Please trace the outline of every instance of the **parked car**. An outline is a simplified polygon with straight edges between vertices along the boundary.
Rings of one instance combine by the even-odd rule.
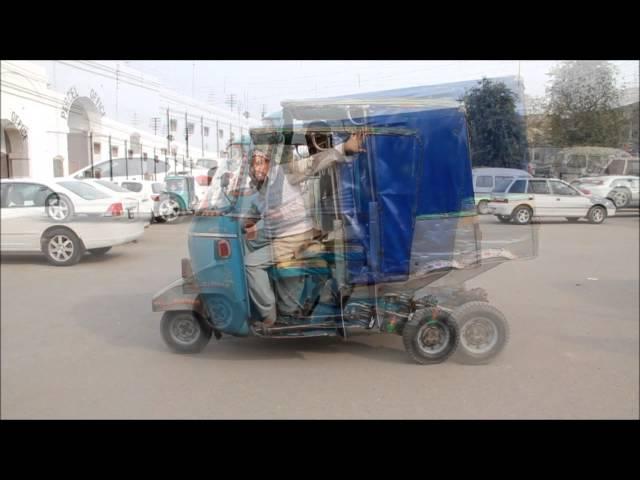
[[[1,223],[0,250],[4,253],[43,253],[51,264],[57,266],[68,266],[76,264],[86,252],[96,255],[104,255],[114,246],[134,241],[144,233],[144,223],[127,211],[119,198],[101,191],[89,184],[77,180],[21,178],[17,179],[2,179],[0,183],[0,207]]]
[[[601,176],[581,178],[570,183],[587,195],[595,195],[600,197],[604,197],[612,201],[618,209],[629,207],[636,207],[640,205],[640,178],[636,176]]]
[[[168,158],[162,159],[156,159],[138,156],[137,157],[115,158],[94,163],[93,168],[90,164],[70,174],[69,176],[78,179],[92,178],[109,180],[117,183],[127,180],[137,181],[142,180],[150,180],[163,182],[169,170],[182,169],[184,168],[183,164],[175,159]]]
[[[141,216],[148,216],[153,221],[163,221],[159,213],[160,194],[164,191],[164,183],[160,182],[145,180],[124,180],[117,182],[120,186],[136,195],[140,203],[140,208]]]
[[[615,215],[615,206],[611,200],[595,196],[588,196],[562,180],[556,179],[530,178],[515,178],[505,189],[502,193],[494,192],[489,203],[490,213],[496,216],[503,223],[513,222],[522,225],[530,223],[533,217],[564,217],[573,222],[585,217],[590,223],[600,224],[609,216]]]
[[[136,216],[137,216],[148,222],[151,219],[146,215],[141,216],[140,209],[140,201],[133,192],[124,188],[113,182],[107,180],[97,179],[84,179],[83,182],[91,185],[102,192],[116,196],[121,200],[126,211],[134,211]]]
[[[504,168],[478,167],[480,168],[474,168],[472,172],[475,197],[475,201],[478,213],[483,214],[489,213],[488,208],[488,203],[494,190],[503,191],[506,186],[516,177],[524,176],[525,177],[533,176],[527,171],[518,169]]]

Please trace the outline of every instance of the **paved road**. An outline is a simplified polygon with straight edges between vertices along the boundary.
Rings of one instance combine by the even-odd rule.
[[[636,211],[609,219],[602,226],[551,220],[538,224],[540,254],[536,260],[505,264],[471,281],[469,287],[481,286],[489,292],[491,303],[503,311],[511,323],[512,338],[506,350],[488,366],[464,366],[451,361],[433,367],[410,364],[398,336],[370,335],[345,341],[327,338],[284,341],[226,338],[212,342],[202,354],[187,357],[170,353],[161,340],[159,329],[160,314],[150,312],[151,296],[179,275],[179,259],[186,254],[187,223],[175,225],[152,225],[138,243],[117,247],[101,259],[89,257],[72,268],[49,267],[42,258],[33,256],[3,257],[1,268],[1,374],[1,418],[372,418],[477,419],[556,418],[572,419],[639,418],[639,218]],[[499,225],[489,216],[481,221],[492,229],[520,227]]]

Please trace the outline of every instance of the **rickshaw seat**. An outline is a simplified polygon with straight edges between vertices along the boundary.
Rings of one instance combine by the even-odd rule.
[[[274,269],[274,278],[282,278],[299,277],[307,275],[327,275],[330,273],[328,264],[323,258],[308,258],[304,259],[295,259],[277,262]]]

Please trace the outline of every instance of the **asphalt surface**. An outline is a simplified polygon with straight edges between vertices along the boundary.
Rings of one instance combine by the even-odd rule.
[[[188,223],[150,226],[138,243],[116,247],[103,258],[88,257],[71,268],[51,267],[39,256],[3,256],[1,267],[1,417],[9,419],[164,418],[177,419],[259,418],[420,419],[635,419],[639,417],[639,220],[637,209],[607,220],[604,225],[570,224],[563,220],[544,220],[537,224],[539,255],[535,260],[506,263],[470,281],[468,287],[485,287],[491,302],[508,317],[512,338],[504,351],[487,366],[466,366],[451,360],[439,365],[422,366],[411,363],[398,336],[374,335],[355,337],[346,342],[338,338],[279,340],[223,338],[196,355],[171,354],[160,337],[160,314],[151,312],[151,296],[180,275],[180,258],[187,255],[186,238]],[[498,224],[492,216],[480,219],[492,232],[520,227]]]

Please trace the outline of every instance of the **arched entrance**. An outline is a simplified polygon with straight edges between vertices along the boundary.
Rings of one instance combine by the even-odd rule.
[[[4,178],[13,177],[27,177],[30,173],[30,166],[27,137],[23,135],[19,129],[10,120],[1,119],[0,148],[0,177]]]
[[[78,97],[72,104],[70,108],[67,121],[69,130],[67,137],[68,155],[69,167],[68,172],[71,174],[86,166],[90,163],[91,148],[89,134],[98,131],[100,126],[100,116],[93,102],[88,97]]]

